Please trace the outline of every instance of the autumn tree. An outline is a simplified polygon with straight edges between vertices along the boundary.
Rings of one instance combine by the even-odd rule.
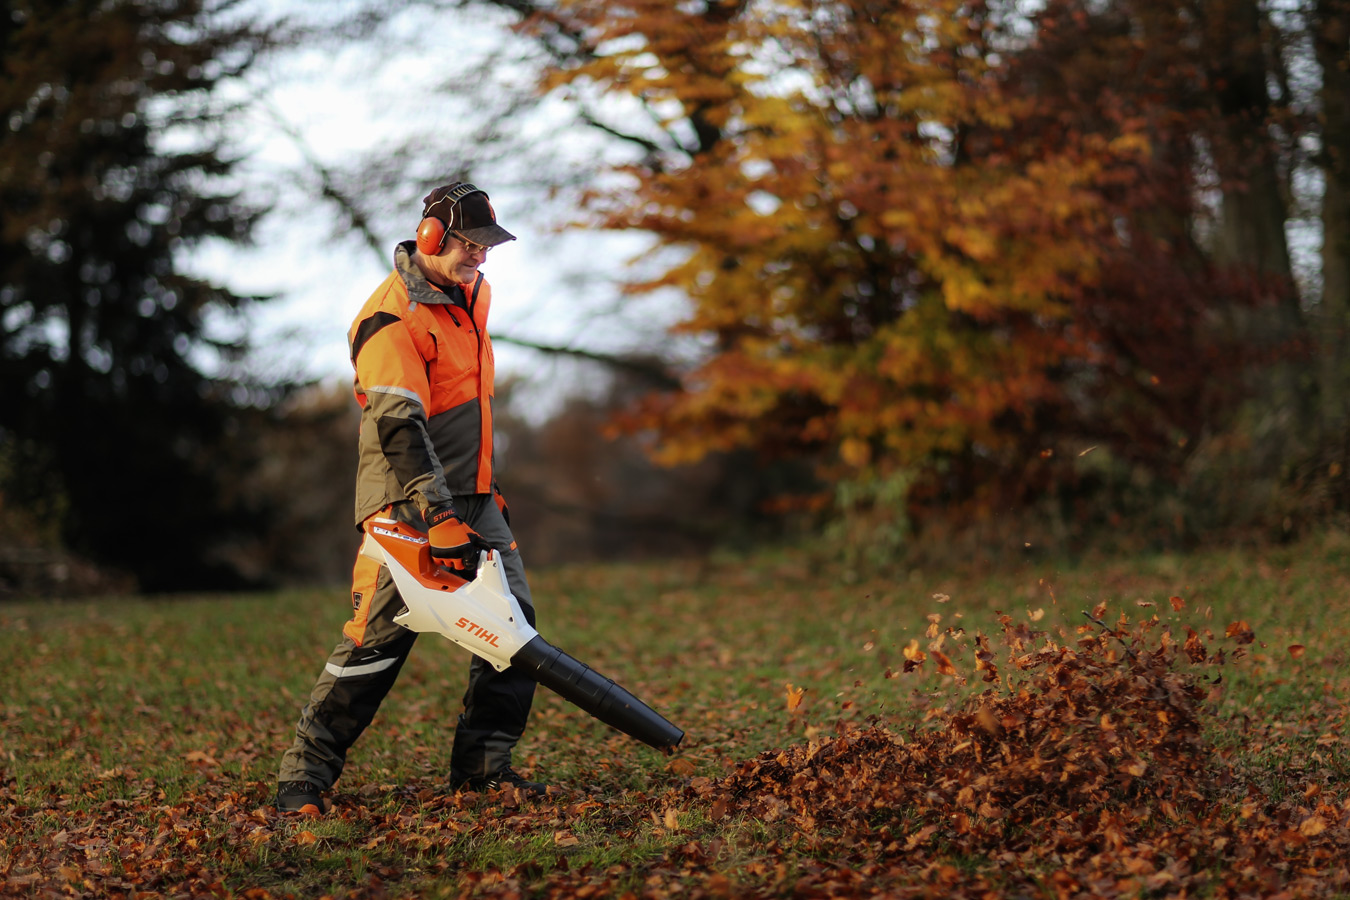
[[[1345,310],[1339,180],[1345,40],[1341,0],[1270,5],[1251,0],[1176,3],[1153,0],[898,3],[863,0],[709,0],[675,4],[653,0],[462,0],[456,8],[509,10],[538,51],[541,96],[567,102],[579,124],[607,137],[628,163],[604,167],[583,197],[583,225],[655,235],[661,274],[631,280],[630,295],[687,297],[690,311],[676,330],[707,350],[676,391],[654,394],[627,420],[668,463],[739,450],[815,461],[847,502],[882,507],[882,516],[944,508],[972,517],[1053,497],[1089,518],[1102,492],[1151,483],[1138,504],[1185,503],[1223,517],[1203,491],[1281,480],[1312,434],[1325,443],[1342,435]],[[1322,280],[1308,278],[1302,294],[1287,232],[1322,174]],[[1216,465],[1216,447],[1244,448],[1252,458],[1242,469]]]
[[[907,497],[987,509],[1044,490],[1055,474],[1052,451],[1099,442],[1166,468],[1197,409],[1197,396],[1182,397],[1160,418],[1150,361],[1132,358],[1103,315],[1114,304],[1162,316],[1147,334],[1179,359],[1205,341],[1193,281],[1119,296],[1106,287],[1126,245],[1145,251],[1144,234],[1119,226],[1147,206],[1139,192],[1157,188],[1178,164],[1159,160],[1149,121],[1114,110],[1058,116],[1046,96],[1052,90],[1012,64],[1036,49],[1035,22],[1016,15],[1014,7],[963,3],[562,3],[538,9],[523,27],[556,43],[565,34],[577,50],[556,67],[546,85],[557,92],[625,98],[652,113],[654,127],[639,135],[627,121],[610,125],[612,132],[646,148],[615,189],[592,192],[588,208],[601,227],[644,229],[685,254],[662,278],[631,286],[636,291],[675,287],[690,298],[692,312],[679,329],[708,337],[710,354],[677,392],[651,398],[631,424],[661,429],[659,456],[673,462],[740,447],[818,458],[837,481],[883,486],[897,478],[913,481]],[[1180,295],[1190,304],[1181,333],[1168,333],[1165,310]],[[1186,361],[1190,373],[1212,359]]]
[[[1246,394],[1243,422],[1228,433],[1208,432],[1237,449],[1224,460],[1202,452],[1198,459],[1241,487],[1248,506],[1265,503],[1282,528],[1293,527],[1293,517],[1347,509],[1346,340],[1350,322],[1343,162],[1347,111],[1345,82],[1350,39],[1342,3],[1259,4],[1250,0],[1198,3],[1117,0],[1110,4],[1050,3],[1045,14],[1057,25],[1038,49],[1047,66],[1059,66],[1060,84],[1082,83],[1109,60],[1117,60],[1108,96],[1151,122],[1155,160],[1171,159],[1171,173],[1153,195],[1174,216],[1167,256],[1178,274],[1200,275],[1186,296],[1211,296],[1208,314],[1245,345],[1236,358],[1244,364],[1208,381]],[[1091,88],[1066,105],[1083,109]],[[1256,309],[1240,297],[1262,294]],[[1115,49],[1106,44],[1106,34],[1118,36]],[[1294,254],[1301,246],[1303,263],[1295,266]]]
[[[0,26],[4,78],[0,80],[0,103],[6,128],[0,146],[0,375],[8,395],[0,416],[4,504],[55,522],[70,548],[138,575],[147,589],[198,585],[227,573],[212,553],[224,534],[247,523],[225,494],[230,475],[222,445],[239,402],[253,399],[230,367],[244,349],[239,330],[221,325],[252,301],[184,271],[184,253],[207,240],[245,241],[259,211],[244,204],[229,177],[236,161],[227,150],[228,110],[218,93],[223,83],[247,69],[267,43],[267,35],[244,19],[235,0],[19,0],[5,4]]]
[[[1344,352],[1336,185],[1314,196],[1307,186],[1332,177],[1341,111],[1335,87],[1345,52],[1339,3],[1050,2],[1034,9],[1011,3],[922,6],[853,2],[580,3],[480,0],[467,5],[511,9],[552,62],[543,89],[577,104],[579,119],[628,147],[635,162],[589,197],[590,224],[648,230],[686,258],[662,279],[632,285],[634,292],[672,286],[695,300],[683,332],[707,339],[708,361],[677,394],[654,399],[633,424],[658,427],[666,459],[692,459],[709,448],[743,446],[817,456],[842,483],[885,485],[917,477],[925,495],[945,505],[964,494],[975,511],[1077,485],[1083,478],[1063,451],[1098,446],[1164,488],[1208,480],[1188,501],[1209,509],[1203,490],[1247,483],[1247,474],[1278,484],[1313,436],[1336,443]],[[1027,260],[1047,262],[1034,243],[1065,251],[1075,262],[1043,296],[1053,316],[1037,309],[1022,332],[986,308],[976,317],[949,303],[964,277],[912,234],[898,233],[886,177],[860,191],[839,173],[845,166],[890,168],[890,184],[898,184],[894,136],[907,128],[934,149],[917,177],[928,185],[951,179],[966,202],[1058,164],[1077,168],[1079,180],[1049,179],[1059,191],[1075,185],[1082,204],[1068,207],[1052,192],[1028,191],[1036,205],[996,208],[980,226],[1035,208],[1056,215],[1078,243],[1016,223]],[[878,302],[847,296],[896,297],[885,276],[893,259],[909,256],[895,269],[967,329],[963,339],[1015,334],[1022,368],[997,363],[997,352],[976,349],[986,393],[1040,377],[1035,399],[1012,402],[941,441],[947,413],[970,403],[951,385],[919,382],[929,416],[908,418],[908,436],[882,426],[847,431],[846,405],[810,382],[811,354],[831,348],[830,366],[861,348]],[[742,247],[791,217],[817,215],[794,246],[769,248],[770,272]],[[1322,272],[1297,271],[1285,233],[1306,228],[1321,207]],[[776,138],[817,181],[817,197],[783,183],[792,163],[764,150]],[[834,323],[768,298],[771,286],[843,311]],[[1215,466],[1215,447],[1251,445],[1241,471]],[[882,383],[876,408],[893,418],[913,398]],[[835,366],[836,385],[869,386],[865,373]],[[871,247],[853,247],[831,219],[852,223]],[[892,218],[879,230],[862,214],[891,203]],[[962,223],[926,219],[929,232],[945,236]],[[952,206],[926,201],[922,190],[910,192],[920,213]],[[1232,433],[1235,409],[1245,400],[1246,434]],[[825,273],[784,288],[788,271]],[[859,125],[887,121],[880,142]],[[999,294],[1001,285],[976,265],[984,285]],[[877,100],[899,94],[901,115]],[[1037,357],[1037,339],[1055,352]]]

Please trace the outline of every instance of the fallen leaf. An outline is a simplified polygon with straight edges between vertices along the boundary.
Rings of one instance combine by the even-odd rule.
[[[664,811],[663,818],[663,824],[666,829],[671,832],[676,832],[680,830],[679,819],[678,814],[675,808],[669,807]]]
[[[578,845],[581,842],[570,831],[554,831],[553,839],[555,846],[562,848],[566,848]]]
[[[791,713],[796,711],[801,705],[805,688],[796,688],[791,682],[785,684],[786,690],[786,702],[787,710]]]
[[[695,765],[687,759],[681,758],[677,758],[669,763],[666,767],[667,771],[680,776],[691,776],[696,770]]]
[[[318,841],[318,837],[312,832],[308,830],[303,830],[295,835],[294,842],[300,846],[304,846],[313,844]]]
[[[912,850],[916,847],[925,842],[931,835],[937,831],[937,826],[933,825],[928,825],[909,835],[904,846],[907,851]]]
[[[1299,833],[1306,837],[1311,837],[1323,833],[1328,827],[1328,823],[1321,816],[1315,815],[1303,821],[1299,827]]]
[[[1288,651],[1291,657],[1295,659],[1299,659],[1302,658],[1305,652],[1305,646],[1300,644],[1295,644],[1288,647]]]
[[[903,649],[903,654],[906,660],[916,663],[921,663],[926,659],[926,655],[920,648],[918,638],[911,640],[907,646]]]
[[[1171,596],[1169,601],[1174,611],[1181,611],[1185,605],[1185,601],[1179,596]]]

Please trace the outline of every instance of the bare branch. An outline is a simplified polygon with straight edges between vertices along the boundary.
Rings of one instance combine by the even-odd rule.
[[[647,138],[621,131],[600,121],[588,110],[583,109],[577,116],[585,124],[623,141],[635,144],[644,149],[651,158],[657,158],[664,150],[659,145]]]
[[[646,379],[659,388],[670,390],[680,387],[680,380],[668,367],[652,359],[602,353],[581,348],[544,344],[526,339],[498,333],[492,337],[495,342],[506,343],[554,355],[567,356],[599,363]]]
[[[387,265],[390,257],[385,251],[383,243],[375,233],[368,218],[355,200],[340,189],[334,174],[314,153],[308,142],[274,104],[264,97],[259,97],[258,101],[279,130],[289,138],[319,181],[321,195],[335,204],[378,258],[381,266]]]

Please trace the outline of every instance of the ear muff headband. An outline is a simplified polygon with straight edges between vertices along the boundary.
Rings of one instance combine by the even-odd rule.
[[[474,193],[483,193],[486,198],[486,192],[482,191],[469,183],[459,183],[454,185],[438,203],[450,203],[450,218],[446,225],[447,229],[453,231],[463,227],[463,222],[456,222],[456,215],[460,210],[459,201]]]

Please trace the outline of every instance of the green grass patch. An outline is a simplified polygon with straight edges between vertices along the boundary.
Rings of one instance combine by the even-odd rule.
[[[800,884],[848,889],[847,870],[915,891],[944,884],[1067,890],[1052,870],[1010,883],[998,873],[1014,863],[932,839],[929,865],[888,876],[886,859],[907,859],[906,843],[926,822],[920,810],[882,810],[872,819],[876,849],[858,858],[840,855],[840,832],[800,830],[800,817],[748,814],[701,801],[698,789],[769,749],[816,744],[879,723],[902,735],[943,727],[963,700],[982,691],[1014,692],[1020,675],[1000,657],[1000,681],[983,683],[973,666],[976,637],[999,634],[998,614],[1068,645],[1099,630],[1082,615],[1105,602],[1109,625],[1158,617],[1180,642],[1191,627],[1219,648],[1231,623],[1247,622],[1256,638],[1207,683],[1206,740],[1266,801],[1316,807],[1321,782],[1346,774],[1345,713],[1350,685],[1350,537],[1331,532],[1289,547],[1091,560],[1034,560],[1000,571],[914,571],[888,579],[806,565],[786,550],[704,562],[580,567],[532,573],[540,631],[553,643],[624,685],[688,732],[674,761],[618,734],[541,688],[516,764],[524,773],[564,788],[559,799],[513,804],[470,802],[446,793],[444,781],[469,660],[462,650],[435,636],[423,636],[375,722],[354,748],[326,819],[281,818],[270,807],[276,768],[306,697],[349,611],[342,590],[67,602],[10,602],[0,607],[10,677],[0,701],[0,895],[37,897],[71,889],[97,896],[212,893],[227,896],[526,896],[566,889],[616,896],[689,890],[791,897]],[[958,676],[937,674],[934,651],[950,656]],[[927,654],[924,666],[906,673],[907,651]],[[789,689],[803,691],[789,710]]]

